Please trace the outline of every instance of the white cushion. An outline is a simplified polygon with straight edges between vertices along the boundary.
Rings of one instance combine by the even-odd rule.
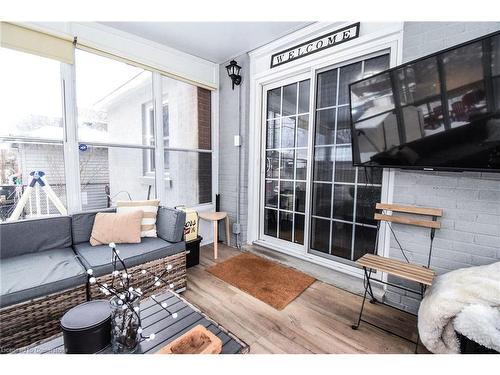
[[[117,213],[123,213],[130,212],[138,210],[142,210],[144,214],[141,224],[141,237],[157,237],[156,225],[156,221],[159,204],[160,200],[145,200],[141,201],[117,201]]]

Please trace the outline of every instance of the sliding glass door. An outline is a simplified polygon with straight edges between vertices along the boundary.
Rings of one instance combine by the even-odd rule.
[[[308,79],[267,90],[267,99],[265,125],[265,171],[263,213],[263,233],[267,236],[302,245],[304,241],[304,234],[306,198],[306,179],[308,162],[307,157],[308,149],[310,90],[310,80]]]
[[[376,236],[376,224],[373,218],[375,203],[381,200],[382,171],[378,169],[360,169],[352,166],[352,155],[350,125],[349,84],[363,78],[389,68],[389,54],[379,56],[338,67],[318,72],[316,81],[315,120],[313,143],[313,174],[312,189],[310,253],[338,260],[354,261],[367,252],[373,252]]]
[[[315,79],[288,80],[266,88],[264,94],[264,122],[263,151],[264,161],[261,219],[262,238],[286,249],[296,250],[299,244],[303,252],[340,262],[349,263],[375,248],[376,224],[373,219],[374,205],[381,200],[382,171],[373,169],[359,169],[352,166],[352,158],[350,124],[349,84],[389,68],[389,54],[382,52],[365,58],[315,71]],[[315,82],[314,88],[310,89],[311,82]]]

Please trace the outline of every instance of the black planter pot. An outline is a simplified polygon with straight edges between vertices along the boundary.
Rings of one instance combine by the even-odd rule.
[[[457,332],[456,331],[460,344],[460,349],[462,354],[499,354],[498,352],[492,349],[486,347],[480,344]]]
[[[67,311],[61,320],[61,326],[63,333],[65,352],[69,354],[91,354],[100,352],[110,344],[111,336],[111,312],[108,300],[95,300],[83,303]]]

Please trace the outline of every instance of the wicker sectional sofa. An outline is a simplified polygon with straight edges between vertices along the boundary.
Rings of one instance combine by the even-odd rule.
[[[96,288],[88,283],[87,269],[92,268],[99,281],[104,282],[109,278],[112,270],[111,259],[111,251],[107,245],[91,247],[88,242],[97,210],[72,215],[5,223],[0,224],[0,352],[8,352],[51,336],[59,331],[59,320],[68,309],[92,298],[104,298]],[[127,244],[117,245],[129,271],[146,268],[155,273],[160,273],[169,265],[173,265],[166,281],[174,285],[173,289],[179,292],[186,288],[186,256],[183,229],[185,221],[185,212],[165,207],[160,207],[157,219],[158,238],[143,238],[140,244]],[[170,286],[163,283],[158,289],[149,291],[156,293]],[[142,284],[148,280],[141,279],[135,282]]]

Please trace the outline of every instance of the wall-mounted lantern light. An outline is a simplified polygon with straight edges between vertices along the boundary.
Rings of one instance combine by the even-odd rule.
[[[241,67],[236,64],[238,63],[234,60],[232,60],[226,67],[228,74],[232,81],[232,89],[234,90],[235,85],[239,85],[241,82],[241,75],[239,74]]]

